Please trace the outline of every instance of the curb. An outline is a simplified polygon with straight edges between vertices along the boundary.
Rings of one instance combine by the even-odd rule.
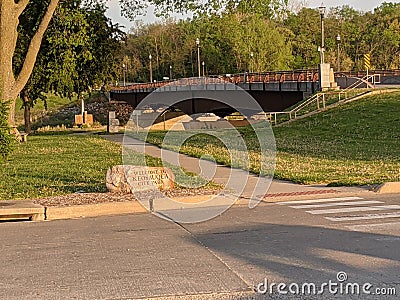
[[[45,213],[46,217],[45,220],[53,220],[70,219],[92,217],[113,215],[132,214],[146,213],[148,211],[143,207],[141,206],[139,202],[133,201],[131,202],[112,202],[95,204],[81,205],[62,207],[45,207]]]
[[[104,216],[130,214],[142,214],[150,212],[137,201],[131,201],[129,202],[108,202],[104,203],[58,207],[45,207],[45,220],[49,221],[54,220],[72,219]],[[203,202],[209,200],[213,195],[203,195],[201,196],[197,196],[177,197],[172,199],[178,202],[189,203]]]
[[[73,219],[105,216],[131,214],[140,214],[151,213],[137,201],[130,201],[128,202],[110,202],[94,204],[68,206],[62,207],[43,207],[44,211],[44,217],[34,218],[31,220],[38,221],[46,220],[49,221],[56,220]],[[303,198],[312,198],[318,195],[330,195],[339,194],[343,195],[347,194],[352,195],[358,193],[345,193],[332,189],[321,191],[301,192],[291,193],[269,194],[264,198],[262,202],[267,203],[271,203],[283,201],[288,198],[295,196]],[[381,194],[400,193],[400,182],[389,182],[379,186],[375,193]],[[198,196],[192,196],[174,197],[172,199],[178,202],[189,203],[203,202],[208,200],[215,195],[200,195]],[[235,206],[246,205],[249,200],[240,198],[232,205]]]
[[[383,194],[387,194],[400,193],[400,182],[388,182],[380,185],[377,190],[376,193]]]

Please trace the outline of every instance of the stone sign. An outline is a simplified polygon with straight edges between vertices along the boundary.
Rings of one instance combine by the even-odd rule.
[[[173,173],[169,168],[159,167],[154,167],[128,166],[117,165],[108,169],[106,178],[107,182],[107,189],[112,192],[133,193],[139,191],[144,191],[157,189],[164,190],[169,190],[174,188],[174,182],[175,178]]]
[[[117,120],[115,111],[109,111],[109,115],[108,130],[109,133],[118,133],[119,131],[119,127],[120,123],[118,119]]]

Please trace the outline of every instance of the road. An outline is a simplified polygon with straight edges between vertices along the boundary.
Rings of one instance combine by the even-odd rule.
[[[234,207],[219,217],[203,223],[179,225],[148,214],[105,217],[33,223],[29,222],[1,223],[1,247],[0,299],[132,299],[156,297],[170,299],[398,299],[400,289],[400,196],[367,194],[360,197],[333,199],[320,195],[306,201],[292,196],[289,202],[264,203],[251,210],[246,207]],[[340,283],[337,278],[338,272],[347,278],[343,283],[371,284],[369,292],[396,290],[397,296],[360,295],[354,296],[338,292],[335,296],[330,293],[325,285],[323,295],[309,296],[277,293],[277,284],[283,283],[293,287],[312,282],[318,287],[330,281]],[[255,293],[258,286],[261,293],[267,279],[268,286],[275,282],[272,295]]]

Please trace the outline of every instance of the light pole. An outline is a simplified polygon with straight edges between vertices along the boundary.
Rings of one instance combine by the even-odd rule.
[[[169,66],[170,74],[170,80],[172,80],[172,65]]]
[[[254,53],[252,52],[250,53],[251,59],[251,68],[250,69],[252,70],[250,70],[252,74],[254,71]]]
[[[203,60],[202,65],[202,69],[203,77],[205,77],[205,63]]]
[[[149,69],[150,73],[150,82],[153,82],[152,62],[152,56],[153,55],[149,54],[149,67],[150,71]]]
[[[197,52],[198,68],[198,76],[200,79],[201,75],[200,59],[200,42],[199,38],[196,38]]]
[[[338,34],[336,40],[337,38],[337,71],[340,72],[340,48],[341,38],[340,34]]]
[[[126,86],[126,74],[125,70],[126,66],[123,62],[122,66],[123,68],[123,86]]]
[[[321,50],[320,48],[321,54],[321,64],[324,64],[324,50],[325,52],[324,43],[324,19],[326,11],[326,7],[322,6],[318,8],[320,9],[319,10],[321,18]]]

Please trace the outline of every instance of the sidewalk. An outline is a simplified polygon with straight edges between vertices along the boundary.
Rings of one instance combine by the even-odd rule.
[[[135,139],[129,137],[125,137],[125,142],[124,146],[137,152],[142,153],[143,151],[150,156],[161,158],[174,165],[179,165],[186,170],[193,173],[201,174],[201,167],[206,170],[215,169],[215,173],[212,177],[212,181],[218,184],[226,185],[227,184],[241,186],[244,181],[243,176],[247,176],[247,183],[240,196],[247,199],[259,195],[257,192],[265,191],[265,186],[269,184],[268,180],[244,171],[235,169],[208,161],[203,160],[160,148],[151,144]],[[292,196],[299,196],[340,193],[351,194],[368,193],[367,189],[359,187],[328,187],[324,185],[301,185],[286,181],[273,179],[266,195],[265,198],[270,198]],[[118,143],[122,143],[124,136],[122,133],[117,135],[104,135],[103,138]]]

